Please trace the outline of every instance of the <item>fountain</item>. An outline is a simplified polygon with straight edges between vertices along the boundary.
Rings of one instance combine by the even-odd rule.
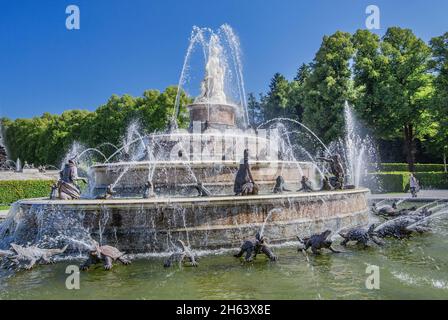
[[[19,244],[34,243],[42,246],[69,245],[68,251],[79,252],[81,242],[87,246],[94,239],[100,243],[113,244],[123,251],[138,253],[159,252],[172,249],[178,239],[197,249],[215,249],[239,246],[241,239],[260,230],[275,244],[295,240],[297,234],[304,236],[327,229],[338,230],[347,226],[364,224],[368,222],[367,189],[359,188],[348,190],[304,192],[287,191],[274,194],[272,190],[278,177],[282,176],[291,190],[297,190],[304,175],[316,185],[321,182],[323,172],[308,153],[308,161],[295,158],[290,147],[294,142],[277,127],[252,129],[247,127],[247,111],[238,40],[230,27],[224,24],[216,33],[209,29],[194,28],[179,84],[179,91],[184,83],[190,54],[196,45],[201,45],[205,61],[205,74],[198,97],[189,105],[190,123],[188,130],[179,129],[174,121],[168,132],[141,135],[137,124],[131,125],[121,147],[116,147],[114,153],[102,163],[88,167],[89,186],[79,200],[24,199],[15,204],[4,224],[0,226],[0,248],[6,247],[13,241]],[[235,175],[247,148],[253,178],[258,188],[258,195],[234,196],[233,189]],[[114,192],[110,200],[95,199],[112,188]],[[177,99],[173,119],[177,118],[179,99]],[[202,187],[208,192],[198,192]],[[232,91],[231,84],[237,88]]]

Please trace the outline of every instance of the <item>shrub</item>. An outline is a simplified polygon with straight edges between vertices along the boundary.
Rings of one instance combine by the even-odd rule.
[[[416,172],[416,174],[415,175],[419,182],[421,187],[427,189],[433,188],[436,189],[448,189],[448,174],[443,172]]]
[[[55,182],[51,180],[2,180],[0,183],[0,205],[9,205],[21,199],[42,197],[46,197],[50,195],[51,185]]]
[[[408,164],[406,163],[382,163],[381,162],[380,167],[381,172],[408,172]],[[444,172],[444,165],[442,164],[415,164],[415,172]]]
[[[370,186],[372,192],[376,193],[399,192],[405,192],[407,186],[409,182],[409,173],[399,172],[378,172],[369,174],[369,176],[374,176],[377,183],[374,185]]]
[[[399,192],[407,192],[409,189],[409,182],[410,176],[408,172],[378,172],[374,173],[369,173],[370,178],[375,178],[369,180],[376,180],[378,184],[370,186],[372,192],[376,193]],[[428,189],[434,188],[439,189],[448,189],[448,174],[443,172],[418,172],[415,174],[420,184],[421,188]]]

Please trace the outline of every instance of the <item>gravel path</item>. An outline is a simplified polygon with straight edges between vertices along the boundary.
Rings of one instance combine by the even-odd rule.
[[[413,198],[413,200],[419,201],[419,200],[423,201],[434,200],[448,200],[448,190],[421,190],[418,194],[417,198]],[[388,199],[392,200],[399,199],[410,199],[412,198],[410,193],[388,193],[386,194],[368,194],[368,198],[372,200],[379,200]]]

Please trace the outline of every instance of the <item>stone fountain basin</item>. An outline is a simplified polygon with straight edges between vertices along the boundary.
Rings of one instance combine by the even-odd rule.
[[[151,162],[147,161],[133,162],[122,162],[96,165],[91,167],[90,174],[93,183],[90,187],[94,196],[102,194],[108,185],[115,184],[114,189],[120,197],[139,197],[143,192],[143,187],[147,180],[150,170],[155,167],[152,181],[158,193],[167,194],[171,197],[196,195],[197,191],[191,188],[195,183],[193,176],[200,181],[214,194],[233,194],[233,186],[236,172],[239,166],[239,161],[231,160],[195,160],[191,161],[161,161]],[[281,174],[284,178],[290,190],[297,190],[303,174],[317,183],[317,177],[315,167],[311,162],[284,161],[280,160],[255,160],[250,162],[254,179],[260,187],[262,192],[271,192],[277,177]],[[120,176],[126,169],[126,174]]]
[[[253,237],[266,220],[264,233],[271,243],[282,243],[295,240],[297,235],[306,236],[328,229],[335,231],[352,226],[368,224],[368,207],[366,196],[368,189],[347,190],[326,192],[273,194],[250,196],[217,196],[205,198],[194,197],[190,198],[119,199],[105,200],[79,200],[71,201],[40,199],[28,199],[19,202],[22,217],[28,220],[26,225],[36,225],[29,233],[29,240],[40,234],[37,219],[43,220],[42,214],[51,217],[46,220],[46,228],[50,227],[54,233],[55,228],[51,228],[52,220],[51,215],[58,213],[55,222],[75,216],[97,241],[114,245],[127,252],[134,253],[160,252],[174,249],[175,239],[183,239],[196,249],[210,249],[231,248],[239,246],[245,238]]]

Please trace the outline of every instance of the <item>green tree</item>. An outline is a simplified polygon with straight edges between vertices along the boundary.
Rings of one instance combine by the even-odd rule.
[[[290,84],[290,88],[288,97],[288,101],[287,112],[289,117],[298,121],[302,121],[303,117],[303,113],[305,108],[305,84],[311,73],[311,66],[306,64],[302,64],[298,70],[296,75],[294,79]]]
[[[330,36],[324,36],[321,46],[316,55],[311,65],[312,72],[305,82],[304,90],[305,98],[305,109],[303,113],[303,122],[308,126],[319,136],[326,142],[332,141],[339,137],[343,134],[343,107],[346,100],[353,101],[353,92],[351,80],[350,60],[354,51],[350,34],[344,32],[338,31]]]
[[[279,73],[275,73],[270,83],[269,90],[266,96],[262,98],[262,107],[266,120],[272,119],[278,117],[283,117],[287,115],[288,97],[290,92],[290,88],[288,80],[284,76]]]
[[[262,106],[253,93],[249,93],[247,103],[248,112],[249,116],[249,125],[254,128],[264,122],[264,115]]]
[[[177,91],[177,87],[169,87],[162,93],[156,90],[146,90],[142,97],[133,97],[129,95],[118,96],[113,94],[106,103],[93,112],[82,110],[68,110],[59,115],[52,115],[46,112],[40,117],[35,117],[31,119],[17,119],[13,121],[5,118],[1,120],[5,131],[5,141],[12,159],[20,158],[36,165],[49,164],[58,165],[73,143],[77,141],[87,146],[94,147],[106,142],[119,145],[129,124],[134,121],[140,121],[142,133],[149,133],[162,130],[166,127],[174,112],[174,104]],[[186,127],[188,123],[188,114],[185,107],[192,100],[182,91],[180,102],[180,111],[178,119],[180,127]]]
[[[432,77],[428,72],[428,64],[430,57],[430,49],[423,41],[415,36],[411,30],[394,27],[388,29],[382,40],[368,31],[363,30],[357,31],[353,37],[353,42],[356,49],[354,60],[354,77],[355,85],[358,96],[356,107],[361,115],[371,126],[379,137],[390,138],[402,136],[404,140],[404,150],[410,171],[414,170],[416,147],[415,143],[416,137],[422,137],[432,133],[434,129],[431,125],[431,111],[428,106],[432,91]]]
[[[116,96],[118,95],[112,95],[107,102],[107,103],[99,107],[95,112],[95,117],[90,124],[90,128],[91,132],[95,132],[84,142],[90,146],[95,146],[105,142],[109,142],[115,144],[120,144],[121,140],[125,133],[126,129],[130,122],[138,117],[138,100],[130,95]]]
[[[446,170],[446,159],[448,151],[448,32],[441,36],[431,39],[430,44],[432,50],[433,58],[431,62],[431,68],[435,71],[436,77],[434,82],[435,90],[434,98],[433,102],[436,109],[436,114],[435,119],[438,124],[438,133],[434,139],[435,151],[438,154],[443,154],[443,158],[445,165],[445,172]]]

